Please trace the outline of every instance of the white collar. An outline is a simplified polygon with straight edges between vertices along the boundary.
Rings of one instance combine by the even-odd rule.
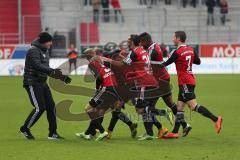
[[[184,44],[181,44],[183,45],[180,45],[177,49],[181,47],[184,47],[188,45]]]
[[[148,48],[148,50],[150,50],[154,49],[154,46],[158,43],[153,42]]]

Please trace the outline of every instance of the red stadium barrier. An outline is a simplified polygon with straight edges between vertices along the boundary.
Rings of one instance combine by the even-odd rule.
[[[40,9],[40,0],[22,0],[22,18],[22,25],[23,42],[25,43],[29,43],[34,40],[41,30],[41,26]]]
[[[11,44],[15,44],[19,43],[18,34],[18,1],[14,0],[0,0],[0,43]]]
[[[22,36],[20,39],[19,34],[19,25],[18,8],[18,1],[16,0],[0,0],[0,44],[12,44],[25,43],[29,43],[38,35],[41,30],[40,8],[40,0],[21,0],[22,22]]]
[[[27,44],[32,42],[37,36],[41,30],[41,23],[40,25],[41,21],[40,16],[24,16],[23,19],[23,42]]]

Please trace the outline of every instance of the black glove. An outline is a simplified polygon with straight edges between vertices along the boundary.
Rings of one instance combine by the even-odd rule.
[[[71,83],[72,79],[68,76],[66,75],[62,75],[60,79],[62,81],[67,84]]]
[[[56,68],[58,69],[53,69],[51,73],[50,72],[50,77],[57,79],[60,79],[62,77],[62,73],[61,69]]]

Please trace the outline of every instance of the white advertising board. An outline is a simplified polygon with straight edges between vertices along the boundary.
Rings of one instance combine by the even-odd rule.
[[[193,65],[193,72],[196,74],[240,74],[240,58],[201,58],[201,65]],[[3,59],[5,60],[0,60],[0,76],[12,76],[23,75],[24,69],[24,63],[25,63],[24,59]],[[68,59],[51,59],[50,61],[50,65],[52,68],[56,68],[62,64],[68,61]],[[86,74],[87,69],[87,65],[84,65],[77,68],[77,75],[82,75]],[[176,74],[175,64],[173,64],[167,67],[170,74]],[[74,71],[71,73],[74,74]]]

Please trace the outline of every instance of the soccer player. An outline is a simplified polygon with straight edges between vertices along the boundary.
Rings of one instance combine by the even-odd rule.
[[[139,45],[140,43],[140,37],[137,35],[130,35],[129,39],[128,40],[128,46],[130,50],[130,52],[126,58],[121,61],[116,61],[111,59],[103,58],[101,59],[106,66],[111,66],[109,65],[116,66],[122,68],[127,65],[131,67],[131,72],[126,73],[126,77],[131,77],[135,84],[134,88],[139,94],[136,101],[135,105],[136,109],[137,112],[142,115],[144,123],[144,125],[147,135],[143,137],[142,137],[138,140],[152,140],[153,138],[153,128],[152,130],[153,123],[158,123],[160,132],[164,135],[165,134],[166,134],[167,129],[163,127],[161,123],[156,119],[155,115],[150,112],[149,112],[147,108],[151,107],[155,107],[152,104],[152,98],[147,99],[144,94],[148,91],[146,90],[152,89],[158,85],[156,80],[153,75],[152,77],[151,71],[151,67],[148,53]]]
[[[222,122],[222,117],[220,116],[216,116],[212,113],[205,107],[204,106],[197,103],[196,97],[194,91],[196,84],[195,78],[192,71],[192,64],[197,64],[198,66],[201,62],[199,57],[196,53],[192,47],[185,44],[186,38],[186,33],[183,31],[176,31],[173,36],[173,42],[177,49],[173,52],[171,56],[167,61],[162,63],[160,67],[165,67],[173,63],[174,62],[175,63],[177,72],[179,88],[178,100],[177,105],[178,111],[183,111],[185,104],[192,110],[197,112],[206,117],[212,120],[215,124],[216,133],[220,134]],[[169,133],[164,137],[169,138],[176,138],[179,136],[177,132],[175,133]],[[174,125],[179,125],[179,124],[184,118],[183,114],[182,112],[182,117],[177,117],[182,119],[178,119],[176,124]]]
[[[76,135],[81,137],[82,138],[90,140],[93,135],[95,135],[95,129],[98,129],[100,133],[98,137],[97,136],[96,141],[99,141],[105,138],[108,134],[102,126],[103,116],[106,111],[106,110],[110,108],[109,103],[114,108],[115,104],[119,101],[117,93],[115,91],[114,87],[117,86],[116,80],[112,71],[108,68],[91,58],[96,55],[96,53],[94,49],[88,49],[84,52],[86,57],[89,61],[89,65],[88,66],[91,71],[96,79],[97,82],[99,83],[98,86],[102,86],[96,91],[96,93],[89,103],[86,107],[85,109],[91,119],[90,125],[86,131],[82,133],[76,133]],[[108,106],[103,106],[106,105]]]
[[[118,102],[121,103],[118,105],[122,107],[115,109],[112,111],[112,115],[108,128],[108,134],[107,138],[110,139],[112,137],[112,133],[118,121],[119,120],[120,120],[126,124],[129,128],[130,129],[132,138],[135,138],[137,134],[137,124],[132,122],[130,118],[124,113],[120,110],[123,108],[124,110],[125,106],[125,105],[123,101],[122,102]],[[104,55],[104,57],[107,57],[115,60],[119,60],[120,58],[119,53],[122,51],[118,49],[116,49]],[[97,83],[96,88],[97,89],[101,88],[100,87],[100,83]],[[96,54],[99,55],[101,54]],[[117,82],[120,83],[122,82]]]
[[[64,81],[66,83],[70,83],[71,79],[67,76],[62,75],[61,69],[54,69],[49,67],[49,55],[48,51],[52,44],[52,37],[48,32],[43,32],[39,34],[38,38],[31,43],[31,46],[27,53],[25,61],[23,85],[27,92],[29,96],[30,101],[34,108],[28,116],[23,125],[20,129],[20,133],[26,138],[31,140],[35,139],[31,132],[30,133],[30,128],[36,123],[46,109],[47,114],[47,118],[49,125],[49,130],[48,139],[54,140],[57,139],[64,139],[57,132],[57,126],[56,117],[55,104],[49,87],[47,83],[46,83],[48,76]]]
[[[162,95],[162,98],[169,108],[171,108],[174,114],[177,112],[177,108],[175,103],[173,102],[171,90],[170,85],[170,76],[166,69],[164,68],[159,69],[159,67],[155,67],[157,66],[152,64],[155,62],[162,62],[163,60],[163,55],[159,44],[152,41],[151,35],[145,32],[141,34],[140,35],[140,39],[141,45],[149,54],[150,59],[154,77],[158,80],[159,86],[166,90],[164,95]],[[157,102],[160,97],[156,97],[155,106]],[[156,108],[155,110],[157,110]]]
[[[145,32],[141,34],[140,33],[141,44],[145,50],[147,50],[149,54],[151,63],[152,64],[153,74],[158,81],[159,81],[159,85],[160,89],[165,90],[164,93],[164,95],[162,95],[162,98],[167,106],[171,109],[173,113],[177,118],[177,116],[181,116],[183,115],[179,113],[181,112],[177,112],[177,107],[173,100],[172,95],[170,84],[170,76],[168,72],[165,67],[163,68],[159,68],[159,66],[153,64],[156,63],[163,62],[163,54],[160,46],[158,43],[154,43],[150,34]],[[191,130],[191,126],[188,124],[183,120],[181,123],[181,124],[183,127],[183,135],[186,136],[189,132]],[[155,109],[151,112],[155,112],[157,114],[162,114],[162,110],[159,110],[155,108],[152,109]],[[174,127],[173,132],[175,132],[175,130],[178,130],[178,126]],[[170,121],[173,125],[173,119],[174,118],[170,117]],[[155,103],[156,101],[155,106],[157,102],[159,98],[160,97],[157,97]]]

